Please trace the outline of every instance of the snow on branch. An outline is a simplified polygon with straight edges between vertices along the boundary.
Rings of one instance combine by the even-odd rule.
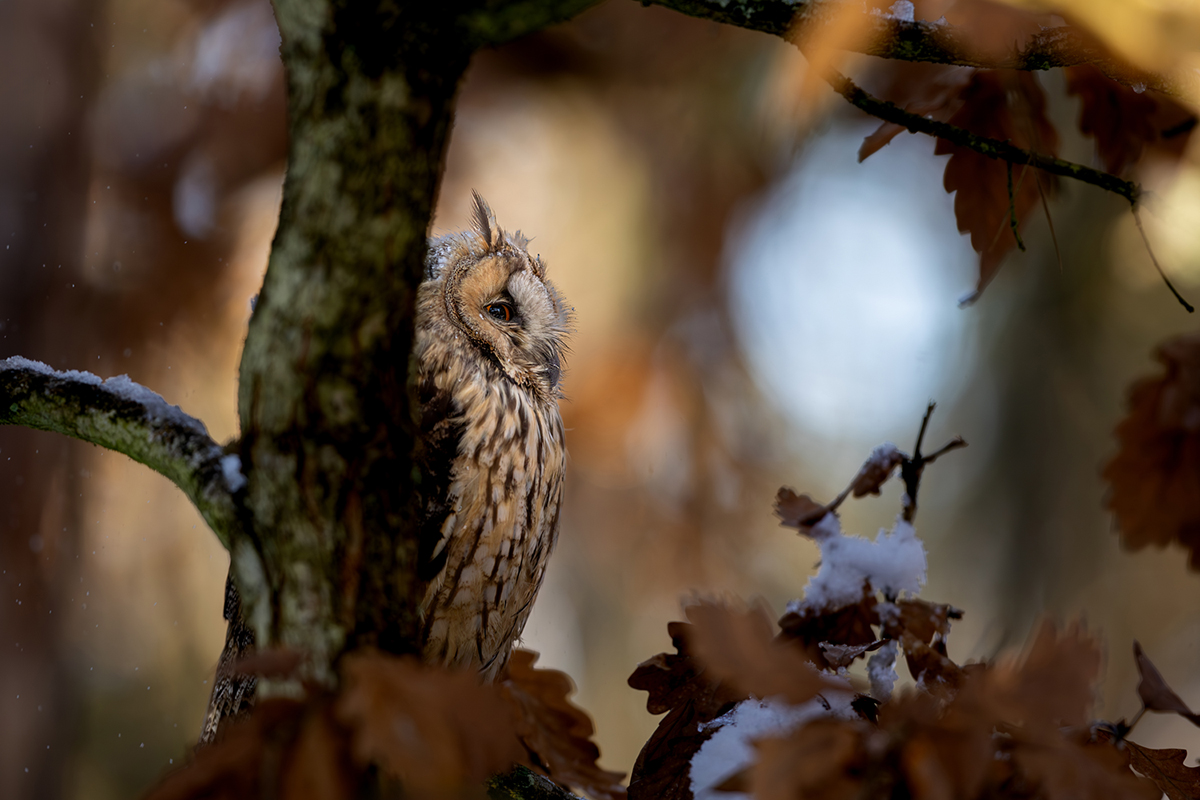
[[[233,496],[246,485],[237,454],[228,454],[211,438],[203,424],[157,394],[122,375],[104,380],[86,371],[56,371],[42,363],[18,357],[0,360],[0,424],[19,425],[63,434],[122,453],[164,475],[184,491],[225,546],[229,547],[231,531],[239,525]]]

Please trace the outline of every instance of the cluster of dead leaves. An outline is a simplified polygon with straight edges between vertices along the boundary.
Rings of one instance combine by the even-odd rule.
[[[1007,798],[1154,800],[1165,793],[1172,800],[1200,797],[1200,768],[1186,767],[1184,750],[1150,750],[1127,740],[1131,725],[1092,722],[1090,716],[1103,656],[1098,642],[1082,625],[1041,624],[1023,653],[984,663],[958,665],[948,656],[947,643],[952,621],[962,616],[958,609],[913,598],[885,598],[865,587],[862,596],[839,607],[790,611],[773,626],[765,609],[702,603],[687,608],[687,622],[670,623],[669,631],[675,650],[644,661],[628,680],[632,687],[648,692],[647,710],[665,716],[637,759],[629,787],[630,800],[693,800],[691,769],[697,753],[730,719],[729,712],[750,697],[795,705],[816,701],[831,711],[787,731],[756,740],[754,764],[725,778],[716,790],[750,792],[759,800],[910,797],[919,800]],[[845,669],[886,645],[898,648],[916,685],[887,697],[871,697],[864,683]],[[1198,720],[1135,644],[1144,709],[1175,713]],[[828,510],[810,498],[781,489],[776,509],[785,524],[806,533]],[[887,478],[896,459],[871,459],[854,482],[868,494]],[[849,693],[854,698],[838,710],[824,698]]]
[[[563,785],[576,787],[598,800],[623,798],[622,775],[599,769],[590,717],[567,699],[574,688],[570,679],[559,671],[535,668],[536,653],[515,650],[504,678],[496,684],[484,685],[473,672],[454,672],[428,666],[411,657],[395,657],[372,650],[359,650],[346,655],[341,663],[342,690],[335,694],[310,688],[303,699],[261,699],[250,714],[223,727],[215,743],[199,748],[188,765],[168,774],[148,796],[148,800],[194,800],[212,798],[276,797],[282,800],[351,800],[363,796],[403,796],[407,798],[459,798],[483,796],[488,779],[524,764]]]
[[[942,608],[913,600],[902,617],[917,622],[915,631],[899,618],[890,620],[891,631],[899,633],[909,670],[918,685],[882,703],[860,693],[851,705],[854,716],[824,716],[782,735],[756,741],[757,761],[747,771],[728,776],[721,788],[752,792],[758,800],[910,797],[919,800],[987,798],[1110,798],[1114,800],[1155,800],[1164,793],[1173,800],[1200,797],[1200,768],[1185,766],[1185,751],[1147,749],[1124,739],[1128,725],[1091,722],[1089,716],[1101,664],[1100,644],[1080,625],[1042,624],[1023,654],[988,664],[955,665],[936,632],[947,628]],[[825,620],[823,626],[835,640],[821,643],[826,651],[841,648],[839,657],[822,670],[785,626],[776,634],[761,609],[744,610],[700,604],[688,610],[689,623],[672,623],[670,630],[677,652],[660,654],[638,666],[629,683],[649,693],[648,710],[666,715],[638,758],[629,788],[630,799],[691,800],[691,760],[720,728],[720,718],[746,697],[778,698],[794,705],[817,697],[823,691],[845,691],[830,672],[869,652],[870,647],[835,641],[846,630],[857,641],[859,628]],[[1143,686],[1154,685],[1154,693],[1140,690],[1148,709],[1193,715],[1138,650]],[[865,618],[875,616],[864,607],[856,615]]]
[[[1115,429],[1121,448],[1103,471],[1111,489],[1107,503],[1114,513],[1125,545],[1133,551],[1152,544],[1161,547],[1175,541],[1190,551],[1190,567],[1200,570],[1200,333],[1170,339],[1159,347],[1156,356],[1167,368],[1164,375],[1135,382],[1130,393],[1130,413]]]
[[[988,70],[923,63],[888,62],[879,66],[883,70],[880,96],[914,114],[945,122],[983,137],[1009,143],[1038,155],[1058,156],[1059,136],[1047,113],[1045,95],[1035,74],[1008,70]],[[1150,90],[1138,91],[1111,78],[1091,65],[1065,68],[1067,91],[1080,99],[1079,131],[1094,139],[1100,168],[1119,177],[1128,178],[1153,157],[1160,163],[1178,161],[1196,124],[1196,115],[1172,98]],[[1056,177],[1026,165],[1011,165],[945,139],[937,139],[935,154],[949,156],[943,178],[946,191],[955,194],[954,209],[959,232],[970,234],[972,248],[981,255],[976,295],[994,278],[1004,258],[1016,247],[1024,248],[1019,232],[1039,204],[1050,219],[1046,199],[1057,190]],[[994,49],[999,53],[1023,49],[1029,38],[1063,22],[1051,16],[974,0],[960,0],[945,12],[946,20],[968,35],[965,39],[982,50]],[[860,161],[875,153],[905,129],[887,121],[865,139],[859,151]],[[922,10],[928,3],[917,2],[916,17],[933,19],[943,6]]]

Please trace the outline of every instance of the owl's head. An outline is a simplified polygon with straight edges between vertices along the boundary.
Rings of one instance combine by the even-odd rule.
[[[545,274],[545,263],[527,251],[528,240],[520,234],[502,231],[485,201],[475,192],[472,226],[469,230],[432,240],[427,258],[425,280],[421,286],[420,311],[443,319],[510,380],[545,400],[558,397],[566,337],[571,321],[571,312]]]

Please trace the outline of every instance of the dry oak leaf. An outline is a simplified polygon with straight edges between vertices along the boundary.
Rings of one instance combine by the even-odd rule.
[[[484,782],[493,775],[509,770],[516,764],[532,765],[518,739],[511,708],[498,686],[481,684],[475,671],[454,672],[428,666],[410,657],[395,657],[367,649],[348,654],[342,661],[343,689],[334,706],[335,716],[350,732],[351,754],[362,768],[374,764],[402,781],[407,795],[419,797],[459,796],[483,792]]]
[[[952,620],[961,619],[963,612],[947,604],[935,604],[916,598],[899,599],[894,605],[898,610],[898,614],[880,613],[884,637],[899,639],[903,632],[908,632],[925,644],[930,644],[936,635],[943,640],[949,635]]]
[[[1111,487],[1107,505],[1115,514],[1123,545],[1133,551],[1149,545],[1162,547],[1175,540],[1190,551],[1190,568],[1200,569],[1200,395],[1200,332],[1169,340],[1157,349],[1156,356],[1167,368],[1165,376],[1140,380],[1131,387],[1128,413],[1115,430],[1121,447],[1102,474]]]
[[[988,777],[989,768],[996,763],[996,750],[993,739],[991,721],[963,714],[952,704],[945,708],[928,693],[908,691],[881,709],[880,726],[891,734],[900,745],[899,761],[910,795],[921,800],[946,800],[978,797]]]
[[[780,517],[782,526],[795,528],[803,534],[808,535],[810,527],[821,520],[829,511],[827,506],[818,503],[807,494],[797,495],[791,488],[783,487],[778,491],[775,503],[775,512]]]
[[[890,478],[896,467],[900,466],[908,457],[891,443],[886,443],[875,448],[870,456],[857,473],[851,484],[852,493],[855,498],[860,498],[868,494],[879,495],[883,484]]]
[[[939,696],[954,692],[962,685],[965,675],[962,669],[944,653],[924,642],[912,633],[905,631],[900,638],[908,669],[913,679],[925,687],[927,691]]]
[[[881,89],[874,90],[876,95],[901,107],[908,112],[946,122],[962,103],[959,97],[962,89],[971,78],[972,72],[970,68],[918,62],[889,61],[879,64],[879,70],[886,76],[887,82]],[[858,160],[861,162],[885,146],[898,135],[907,130],[903,125],[883,121],[875,131],[865,137],[858,153]]]
[[[1049,13],[1038,13],[1026,8],[1017,8],[1015,3],[986,0],[958,0],[944,10],[945,21],[951,25],[962,42],[969,42],[971,50],[980,63],[999,60],[1026,49],[1030,38],[1050,28],[1062,25],[1062,21]],[[928,20],[937,15],[931,11]]]
[[[361,772],[353,767],[349,753],[347,732],[333,719],[330,705],[324,704],[318,713],[307,713],[303,719],[295,742],[286,755],[281,776],[279,797],[283,800],[353,800],[360,796]]]
[[[350,761],[344,732],[332,717],[327,700],[310,702],[277,698],[260,700],[249,714],[222,727],[213,743],[198,748],[188,764],[167,774],[146,796],[146,800],[236,800],[267,795],[286,800],[349,800],[358,796],[359,774]]]
[[[863,593],[858,602],[833,610],[819,610],[807,609],[786,612],[780,619],[781,637],[793,640],[803,647],[808,656],[817,666],[824,668],[832,666],[821,649],[821,644],[849,646],[853,647],[870,644],[877,639],[872,626],[881,623],[877,611],[878,601],[868,584],[864,584]]]
[[[754,743],[758,758],[750,772],[750,786],[755,800],[839,800],[856,797],[863,784],[862,776],[868,759],[863,740],[863,729],[860,724],[831,718],[822,718],[807,723],[785,737],[760,739]]]
[[[727,712],[738,702],[745,699],[745,694],[715,679],[695,659],[692,648],[693,625],[673,621],[667,627],[677,653],[661,653],[639,665],[627,682],[633,689],[648,691],[647,710],[653,714],[667,713],[640,752],[631,773],[628,792],[629,800],[692,800],[690,781],[691,760],[707,740],[716,732],[716,728],[707,724]]]
[[[851,666],[852,662],[866,653],[878,650],[887,640],[880,639],[868,644],[854,646],[833,644],[826,642],[819,643],[819,648],[827,664],[834,669]]]
[[[253,651],[234,662],[230,673],[239,676],[251,676],[270,679],[289,679],[295,677],[298,669],[306,661],[306,654],[300,651],[286,648],[269,648]]]
[[[1185,765],[1186,750],[1178,749],[1151,749],[1126,741],[1124,745],[1128,753],[1130,766],[1150,781],[1171,800],[1195,800],[1200,797],[1200,767],[1189,767]]]
[[[1151,782],[1140,778],[1130,770],[1126,757],[1110,745],[1077,741],[1077,737],[1059,735],[1052,740],[1033,742],[1016,741],[1012,754],[1013,762],[1023,776],[1041,789],[1039,796],[1051,800],[1073,800],[1087,798],[1098,800],[1159,800],[1160,792]]]
[[[970,234],[972,248],[980,254],[980,271],[976,292],[981,292],[994,277],[1004,257],[1018,243],[1009,224],[1012,213],[1020,224],[1038,202],[1041,194],[1050,195],[1057,184],[1053,176],[1024,165],[1011,165],[1012,201],[1010,205],[1008,164],[939,138],[935,147],[935,154],[949,154],[943,181],[945,191],[955,193],[954,207],[958,230]],[[1035,77],[1029,73],[1006,70],[977,70],[961,94],[962,104],[948,122],[980,136],[1008,142],[1020,148],[1046,155],[1056,155],[1059,137],[1045,114],[1045,97]]]
[[[1140,679],[1137,691],[1146,709],[1153,711],[1175,713],[1200,727],[1200,715],[1193,713],[1186,703],[1172,690],[1156,667],[1144,653],[1139,643],[1135,639],[1134,646],[1134,653]]]
[[[1026,728],[1055,729],[1064,726],[1081,727],[1088,721],[1102,662],[1102,651],[1098,642],[1079,621],[1072,622],[1060,632],[1051,621],[1044,619],[1020,659],[1007,658],[984,673],[982,684],[985,703],[993,709],[997,717],[1009,723],[1023,724]]]
[[[694,626],[681,622],[670,622],[667,629],[677,653],[661,653],[640,664],[627,681],[632,688],[648,692],[647,709],[651,714],[662,714],[690,702],[695,707],[697,719],[706,722],[717,719],[746,695],[713,678],[695,658],[693,644]]]
[[[776,637],[774,627],[765,609],[760,605],[742,610],[705,602],[690,606],[685,611],[693,625],[692,642],[697,660],[707,668],[715,679],[729,684],[744,693],[760,698],[777,697],[791,704],[798,705],[811,699],[824,689],[846,689],[845,685],[822,675],[802,648],[784,637]]]
[[[595,731],[590,716],[567,699],[575,688],[570,678],[561,671],[535,668],[537,653],[515,648],[500,684],[501,688],[514,708],[518,735],[536,768],[557,783],[578,788],[597,800],[614,800],[625,797],[626,791],[621,782],[625,774],[601,769],[597,764],[600,749],[590,740]]]
[[[1145,92],[1140,93],[1109,78],[1095,66],[1079,65],[1065,68],[1067,92],[1080,97],[1081,105],[1079,128],[1083,134],[1094,137],[1098,156],[1105,171],[1120,176],[1140,160],[1146,144],[1155,140],[1159,134],[1149,120],[1157,107],[1155,100]]]

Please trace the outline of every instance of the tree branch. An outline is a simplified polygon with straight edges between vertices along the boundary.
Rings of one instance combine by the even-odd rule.
[[[938,137],[986,156],[1016,164],[1027,164],[1047,172],[1091,184],[1123,197],[1136,206],[1142,190],[1136,183],[1123,180],[1109,173],[1053,157],[1021,149],[1007,142],[978,136],[962,128],[906,111],[892,103],[873,97],[848,78],[835,70],[829,69],[824,77],[830,85],[849,102],[870,115],[885,121],[900,125],[912,132],[919,132]]]
[[[493,777],[488,783],[487,792],[490,800],[583,800],[576,795],[547,778],[532,771],[525,767],[517,766],[512,771]]]
[[[58,372],[44,364],[15,356],[0,362],[0,424],[11,424],[60,433],[124,454],[167,477],[186,494],[227,549],[233,532],[239,525],[234,497],[245,483],[237,456],[227,454],[209,435],[203,423],[166,402],[161,396],[121,375],[103,381],[89,372]]]
[[[817,36],[835,21],[844,22],[847,15],[857,15],[858,36],[848,46],[858,53],[891,59],[992,69],[1043,70],[1085,64],[1095,66],[1115,81],[1131,86],[1139,85],[1177,97],[1195,96],[1200,79],[1185,70],[1170,74],[1151,73],[1135,68],[1116,58],[1089,32],[1070,26],[1051,27],[1030,37],[1021,49],[1011,48],[1001,52],[981,51],[959,27],[943,22],[911,21],[884,14],[849,0],[652,0],[642,0],[693,16],[774,35],[795,42],[796,35]]]

